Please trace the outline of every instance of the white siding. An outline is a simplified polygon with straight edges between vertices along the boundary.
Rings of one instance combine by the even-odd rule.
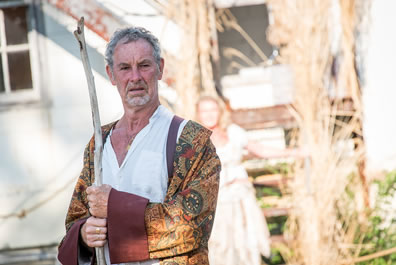
[[[79,174],[82,164],[83,149],[93,133],[88,91],[84,72],[79,55],[79,47],[71,31],[76,27],[76,21],[64,15],[53,7],[43,3],[45,34],[39,34],[41,61],[43,100],[30,105],[21,105],[4,108],[0,113],[0,148],[2,152],[0,163],[0,215],[17,212],[31,207],[47,197],[57,189],[64,186]],[[0,248],[41,245],[59,242],[64,233],[64,219],[71,196],[75,180],[63,191],[58,193],[56,197],[23,218],[0,219]],[[100,52],[104,50],[105,42],[87,30],[87,40],[90,45],[91,62],[94,72],[103,125],[123,115],[122,109],[116,88],[112,86],[105,76],[103,57]]]
[[[396,37],[395,33],[396,17],[394,14],[396,7],[396,1],[378,0],[372,2],[370,35],[368,45],[368,52],[366,60],[366,85],[363,92],[364,110],[365,114],[364,123],[364,135],[367,148],[367,168],[369,173],[376,173],[382,170],[391,170],[396,168],[396,136],[395,138],[396,126],[395,118],[396,110],[396,73],[395,69],[396,55]]]

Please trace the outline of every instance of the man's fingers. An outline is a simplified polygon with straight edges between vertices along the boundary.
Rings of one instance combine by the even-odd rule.
[[[106,218],[107,216],[107,212],[108,200],[111,189],[112,189],[110,185],[104,184],[106,185],[96,186],[91,186],[87,188],[87,197],[89,209],[90,214],[94,216],[102,218]]]
[[[98,235],[102,234],[106,234],[107,232],[107,228],[105,227],[98,227],[92,226],[87,228],[87,233],[90,234]]]
[[[91,215],[97,217],[98,219],[102,219],[105,218],[105,216],[101,215],[101,211],[99,210],[98,209],[98,208],[91,206],[90,205],[89,211]],[[102,216],[103,218],[101,218]]]
[[[91,247],[101,247],[105,245],[106,241],[106,234],[90,234],[87,236],[88,242],[88,244],[87,245]]]
[[[111,185],[105,184],[104,184],[100,186],[89,186],[86,190],[86,192],[89,196],[89,194],[93,194],[101,192],[109,192],[111,189],[112,188]]]
[[[87,200],[90,202],[92,202],[96,200],[97,198],[97,194],[95,190],[93,189],[91,189],[89,193],[87,192]],[[88,191],[88,189],[86,190]]]
[[[86,192],[88,195],[94,193],[96,187],[94,186],[89,186],[86,190]]]
[[[95,203],[90,201],[88,203],[90,209],[95,207]]]
[[[87,237],[90,242],[101,241],[105,241],[106,239],[106,234],[89,234]]]
[[[90,247],[102,247],[106,243],[107,233],[107,220],[105,219],[97,218],[92,216],[87,219],[86,223],[82,226],[81,230],[81,234],[82,238],[86,245]]]
[[[95,218],[97,219],[96,221],[98,226],[103,227],[105,227],[106,229],[107,223],[107,219],[103,218]],[[107,229],[106,230],[107,232]]]
[[[86,223],[88,224],[86,225],[97,227],[104,227],[104,229],[107,225],[107,219],[103,218],[97,218],[92,216],[88,218]]]
[[[105,240],[103,241],[96,241],[92,242],[93,243],[88,245],[88,246],[93,247],[103,247],[107,241]]]

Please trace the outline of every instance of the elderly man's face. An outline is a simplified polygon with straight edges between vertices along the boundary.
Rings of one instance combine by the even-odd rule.
[[[113,85],[117,86],[119,92],[123,103],[124,107],[132,107],[149,105],[150,104],[158,104],[158,82],[162,77],[164,62],[162,58],[159,66],[158,66],[153,55],[153,48],[147,41],[143,39],[123,44],[122,39],[115,48],[113,56],[113,72],[108,65],[106,70]]]

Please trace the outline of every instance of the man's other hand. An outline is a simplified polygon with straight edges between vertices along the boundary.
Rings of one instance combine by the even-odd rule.
[[[86,191],[89,207],[89,211],[91,215],[99,218],[107,218],[107,214],[108,200],[110,192],[110,190],[113,188],[109,185],[106,184],[99,186],[92,186],[88,187]]]
[[[90,247],[102,247],[106,243],[107,237],[107,220],[102,218],[90,217],[89,217],[82,227],[80,232],[83,240],[86,245]]]

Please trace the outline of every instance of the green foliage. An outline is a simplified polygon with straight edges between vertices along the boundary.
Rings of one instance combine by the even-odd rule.
[[[260,208],[264,209],[268,209],[273,207],[273,205],[265,202],[265,201],[264,197],[259,197],[258,199],[257,197],[257,202],[260,207]]]
[[[290,163],[284,162],[280,162],[273,165],[269,164],[265,167],[265,169],[267,172],[267,174],[279,174],[286,175],[291,172],[291,167],[292,167]]]
[[[282,235],[285,229],[285,225],[287,220],[287,216],[276,216],[278,217],[273,217],[267,218],[267,224],[271,235]],[[280,253],[279,249],[275,248],[277,247],[272,247],[271,250],[271,256],[268,258],[263,257],[263,262],[268,265],[272,265],[285,264],[285,262]]]
[[[271,251],[271,256],[268,258],[263,257],[263,261],[265,264],[272,265],[285,264],[285,262],[282,257],[279,250],[275,248],[272,248]]]
[[[289,174],[291,171],[292,166],[289,163],[283,162],[274,164],[267,163],[260,171],[251,172],[249,175],[253,177],[269,174],[281,174],[285,176]],[[261,208],[272,208],[273,206],[269,204],[264,202],[264,197],[271,196],[282,197],[282,193],[279,187],[265,186],[258,186],[260,187],[255,187],[257,200]],[[286,226],[287,216],[278,216],[276,217],[271,217],[266,219],[269,230],[271,235],[279,235],[283,234]],[[262,256],[263,263],[269,265],[277,265],[286,263],[282,257],[279,250],[275,247],[271,247],[271,256],[268,258]]]
[[[374,209],[369,220],[369,225],[368,229],[364,234],[362,243],[372,247],[363,249],[360,254],[360,256],[364,256],[384,250],[396,247],[396,210],[394,205],[392,208],[392,202],[396,197],[396,171],[392,171],[386,175],[386,179],[374,182],[378,186],[377,201]],[[358,265],[381,265],[396,264],[396,253],[367,261],[358,263]]]
[[[254,178],[261,175],[276,174],[288,175],[292,170],[292,166],[290,163],[284,162],[279,162],[274,164],[268,162],[264,162],[264,164],[261,164],[260,168],[258,171],[257,169],[252,171],[248,170],[250,176]]]
[[[267,218],[267,224],[271,235],[282,235],[285,230],[287,218],[287,216],[277,216],[275,217],[271,217]]]
[[[275,187],[257,187],[256,190],[256,196],[259,198],[265,196],[274,196],[281,197],[282,194],[279,188]]]

